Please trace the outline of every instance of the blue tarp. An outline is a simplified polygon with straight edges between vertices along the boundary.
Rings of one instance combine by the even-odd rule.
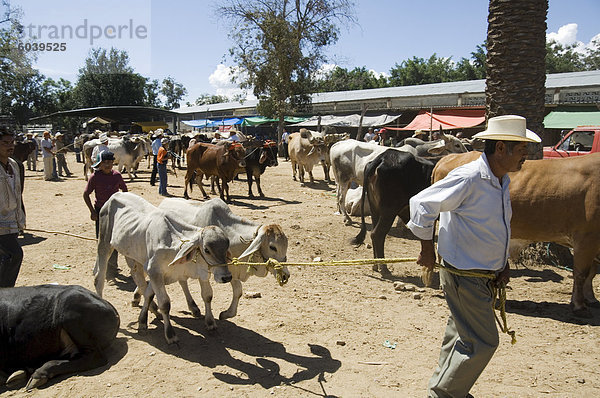
[[[223,126],[239,125],[243,122],[243,118],[229,118],[227,119],[212,120],[208,119],[199,119],[195,120],[181,121],[186,125],[197,128],[205,128],[203,127],[211,128]]]

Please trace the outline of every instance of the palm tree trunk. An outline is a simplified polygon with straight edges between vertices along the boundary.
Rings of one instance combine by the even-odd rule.
[[[486,82],[486,118],[510,114],[520,115],[526,118],[528,128],[544,138],[543,121],[545,114],[545,88],[546,20],[549,0],[490,0],[489,5],[487,42],[488,44]],[[531,144],[530,149],[530,158],[542,158],[542,144]]]

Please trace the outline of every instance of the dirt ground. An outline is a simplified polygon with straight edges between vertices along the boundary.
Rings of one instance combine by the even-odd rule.
[[[118,309],[122,323],[116,340],[108,352],[109,365],[94,370],[56,378],[35,392],[0,389],[1,397],[165,397],[266,397],[425,397],[427,382],[436,365],[448,311],[440,290],[425,288],[417,299],[412,291],[395,292],[392,282],[401,281],[422,287],[419,266],[412,262],[392,265],[392,279],[382,279],[369,265],[336,267],[314,265],[291,267],[291,279],[281,288],[270,274],[267,278],[252,277],[244,286],[244,292],[260,292],[261,298],[242,298],[237,317],[219,322],[217,332],[207,332],[203,319],[192,318],[178,284],[168,286],[173,324],[180,340],[179,347],[166,345],[162,324],[151,315],[148,333],[137,333],[138,309],[130,306],[134,286],[123,258],[119,258],[120,277],[104,289],[104,297]],[[536,264],[513,270],[507,302],[508,324],[517,334],[517,344],[511,345],[509,336],[502,334],[497,352],[470,393],[478,397],[600,397],[600,310],[593,309],[593,319],[581,320],[572,316],[568,305],[572,287],[571,272],[558,268]],[[268,169],[263,177],[264,199],[248,199],[245,176],[231,185],[234,213],[261,223],[280,223],[289,238],[288,261],[302,262],[321,257],[324,261],[373,257],[370,245],[355,248],[347,242],[358,232],[358,223],[346,227],[336,212],[334,183],[324,183],[322,169],[315,169],[316,183],[303,186],[291,180],[291,163],[282,161],[278,167]],[[26,172],[25,198],[28,228],[94,237],[94,224],[81,196],[85,185],[81,166],[69,153],[68,162],[75,176],[58,182],[44,182],[42,172]],[[52,233],[28,232],[21,240],[25,255],[17,285],[34,285],[47,283],[78,284],[93,290],[92,270],[95,259],[95,242]],[[394,226],[386,242],[387,257],[417,257],[419,243]],[[145,165],[135,181],[127,181],[129,189],[157,206],[161,200],[156,188],[149,185],[150,172]],[[216,316],[230,304],[231,286],[214,283],[213,311]],[[169,193],[182,197],[184,170],[169,176]],[[201,308],[200,285],[194,282],[189,285]],[[201,199],[196,187],[191,198]],[[600,294],[598,277],[593,288]]]

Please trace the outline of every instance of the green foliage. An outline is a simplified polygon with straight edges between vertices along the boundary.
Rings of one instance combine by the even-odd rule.
[[[397,86],[418,85],[463,80],[466,74],[476,75],[475,68],[469,61],[463,58],[458,64],[457,68],[450,58],[439,58],[435,53],[427,60],[416,57],[402,62],[400,65],[396,64],[390,71],[390,85]]]
[[[581,54],[575,51],[576,46],[574,45],[564,46],[554,41],[546,43],[546,55],[545,59],[546,65],[546,73],[558,73],[580,71],[585,70],[585,68]]]
[[[145,106],[159,108],[161,104],[159,97],[159,82],[157,79],[147,80],[144,90],[145,94],[145,98],[144,102]]]
[[[171,77],[168,77],[163,80],[160,92],[165,98],[165,109],[174,109],[180,107],[180,102],[187,93],[187,89],[184,88],[182,84],[178,83]]]
[[[113,48],[109,50],[98,48],[91,50],[85,61],[85,66],[79,70],[79,78],[74,93],[76,101],[78,107],[114,106],[121,105],[144,105],[147,97],[146,78],[134,72],[129,65],[129,58],[127,53]]]
[[[344,68],[337,66],[323,78],[317,82],[317,92],[345,91],[387,87],[388,83],[386,76],[376,76],[374,72],[365,68],[367,67],[356,67],[350,71]]]
[[[600,70],[600,39],[598,39],[593,41],[590,49],[589,49],[584,57],[583,61],[588,71],[589,70]]]
[[[220,13],[231,20],[236,29],[231,31],[230,37],[235,46],[230,49],[230,54],[238,68],[237,81],[242,89],[252,89],[259,102],[257,109],[260,114],[269,117],[279,117],[282,121],[284,115],[293,110],[304,109],[310,105],[310,94],[314,89],[313,77],[324,60],[323,48],[337,42],[339,28],[335,22],[353,22],[352,10],[353,4],[347,0],[225,0],[219,9]]]
[[[220,103],[228,102],[229,101],[228,97],[220,95],[213,95],[206,93],[200,96],[196,99],[194,104],[197,105],[204,105]]]

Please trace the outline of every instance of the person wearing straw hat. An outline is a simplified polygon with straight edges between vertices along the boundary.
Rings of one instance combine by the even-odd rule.
[[[103,151],[109,151],[108,145],[109,141],[109,136],[105,133],[101,133],[98,138],[99,142],[92,150],[91,158],[94,162],[96,158],[97,159],[99,153]]]
[[[528,143],[538,143],[542,140],[534,133],[526,128],[526,119],[520,116],[509,115],[490,118],[486,130],[473,136],[485,140],[485,150],[479,159],[454,169],[444,178],[419,193],[410,199],[410,220],[407,226],[421,241],[421,250],[417,263],[432,271],[436,258],[433,241],[434,223],[439,215],[440,223],[438,241],[438,252],[442,259],[440,281],[450,312],[437,368],[429,381],[428,397],[471,397],[469,391],[492,357],[499,343],[493,305],[492,288],[509,282],[508,247],[509,249],[511,211],[508,173],[520,170],[526,158]]]
[[[158,169],[157,157],[159,149],[163,146],[161,142],[163,135],[163,129],[159,128],[159,129],[155,130],[154,135],[152,135],[152,142],[151,146],[153,157],[153,166],[151,174],[150,183],[151,186],[155,186]]]

